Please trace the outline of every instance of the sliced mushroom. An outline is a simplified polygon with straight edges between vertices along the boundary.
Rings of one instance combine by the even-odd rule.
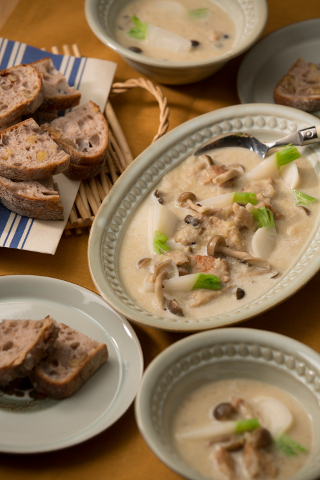
[[[163,262],[157,265],[155,268],[153,276],[154,282],[156,278],[161,272],[166,271],[167,273],[167,278],[178,277],[179,275],[179,271],[177,266],[172,259],[168,259]]]
[[[151,258],[146,258],[148,257],[140,259],[137,263],[137,267],[140,269],[145,267],[150,264],[151,260]]]
[[[178,201],[180,206],[188,207],[200,213],[205,213],[208,209],[208,207],[203,207],[195,203],[196,199],[196,195],[194,193],[190,192],[184,192],[179,196]]]
[[[244,167],[242,165],[238,164],[234,164],[229,167],[228,171],[219,175],[212,180],[212,183],[217,184],[222,184],[230,180],[240,176],[243,175],[244,171]]]
[[[269,262],[257,257],[252,256],[246,252],[234,250],[226,246],[225,238],[221,235],[214,235],[209,241],[207,245],[207,253],[209,256],[213,256],[218,253],[238,259],[243,262],[268,270],[272,269],[271,268]]]
[[[182,309],[178,302],[174,299],[167,301],[167,307],[169,311],[170,312],[175,315],[180,316],[184,316],[183,310]]]
[[[157,305],[163,310],[165,306],[165,298],[163,294],[163,291],[162,282],[167,276],[167,272],[168,271],[164,270],[156,277],[155,282],[155,293]]]

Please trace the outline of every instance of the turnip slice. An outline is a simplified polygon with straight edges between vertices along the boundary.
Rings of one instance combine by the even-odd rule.
[[[272,252],[276,244],[277,238],[277,233],[275,227],[263,227],[258,229],[255,233],[252,238],[251,249],[253,257],[258,257],[267,260]]]
[[[261,207],[260,209],[254,208],[250,210],[255,220],[258,221],[260,227],[255,233],[252,238],[251,246],[252,256],[257,257],[267,260],[272,252],[275,246],[277,239],[277,234],[273,218],[273,215],[271,211],[265,207]]]
[[[199,273],[195,273],[182,276],[165,280],[164,279],[162,283],[166,292],[188,292],[197,289],[201,288],[215,290],[220,290],[221,286],[220,278],[214,275],[210,274]]]
[[[135,26],[128,31],[127,35],[132,38],[145,41],[148,45],[160,48],[178,53],[184,53],[189,51],[192,46],[191,41],[181,36],[157,26],[140,21],[134,14],[131,19]]]
[[[287,431],[291,426],[293,422],[293,417],[291,412],[284,403],[274,398],[261,396],[254,399],[254,402],[257,406],[258,414],[261,424],[270,431],[271,436],[276,439],[280,435]]]
[[[155,201],[154,204],[154,215],[153,232],[158,231],[165,235],[169,238],[173,237],[177,227],[179,220],[173,212],[168,208],[160,204],[159,202]]]
[[[277,152],[272,155],[264,160],[246,175],[247,180],[259,180],[264,179],[270,177],[274,178],[278,177],[280,168],[296,159],[301,157],[299,151],[293,146],[288,145],[288,146]]]
[[[279,172],[281,177],[286,184],[290,189],[295,189],[299,186],[300,180],[299,172],[296,163],[290,163],[280,168]]]
[[[254,205],[258,202],[255,194],[250,192],[231,192],[222,195],[218,195],[198,202],[201,206],[210,206],[214,208],[222,208],[231,205],[235,202],[240,203],[250,203]]]

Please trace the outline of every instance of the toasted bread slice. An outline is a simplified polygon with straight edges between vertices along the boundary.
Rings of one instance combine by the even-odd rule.
[[[87,380],[108,358],[108,351],[106,345],[91,339],[85,335],[61,323],[59,325],[59,335],[55,343],[55,349],[45,360],[41,362],[34,368],[29,377],[36,391],[52,398],[61,399],[69,397],[79,389]]]
[[[41,320],[2,320],[0,323],[0,385],[6,384],[16,378],[28,376],[28,375],[35,365],[39,363],[41,359],[48,355],[58,334],[58,328],[55,322],[51,317],[48,316]]]
[[[92,166],[102,163],[106,156],[108,141],[108,126],[104,116],[97,105],[94,102],[90,101],[84,105],[54,120],[49,124],[42,125],[50,134],[55,141],[70,155],[70,162],[77,165],[86,166]]]
[[[320,70],[318,66],[301,58],[300,57],[297,61],[283,78],[279,81],[274,90],[274,99],[276,103],[288,106],[310,112],[320,109]]]
[[[63,220],[64,216],[63,206],[60,200],[58,188],[51,176],[50,178],[37,181],[33,180],[25,181],[14,181],[0,176],[0,200],[3,205],[10,210],[20,215],[41,220]]]
[[[50,57],[46,57],[30,64],[32,66],[38,71],[42,78],[44,99],[40,107],[41,111],[60,110],[65,110],[76,106],[80,103],[81,93],[74,87],[69,86],[66,79],[54,66]]]
[[[60,173],[68,167],[70,159],[69,155],[59,148],[57,144],[52,140],[46,131],[40,129],[37,123],[33,119],[29,119],[6,129],[0,132],[0,175],[7,178],[15,180],[31,180],[47,178],[53,175]]]
[[[44,98],[42,92],[42,82],[41,77],[37,70],[30,65],[19,65],[0,71],[0,127],[12,124],[16,118],[26,114],[33,113],[41,104]]]

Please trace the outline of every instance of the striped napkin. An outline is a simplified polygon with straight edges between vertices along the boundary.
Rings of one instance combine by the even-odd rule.
[[[67,78],[69,85],[74,86],[81,92],[81,105],[90,100],[94,101],[103,112],[106,104],[117,64],[108,61],[90,58],[58,55],[43,51],[23,43],[15,42],[0,37],[0,70],[24,63],[28,63],[50,56],[57,70],[58,70]],[[0,247],[21,249],[51,254],[55,253],[80,185],[79,181],[70,180],[62,174],[54,176],[59,188],[60,196],[64,209],[64,221],[43,221],[21,216],[11,212],[0,204]]]

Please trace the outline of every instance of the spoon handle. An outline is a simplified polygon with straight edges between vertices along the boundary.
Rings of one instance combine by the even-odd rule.
[[[289,144],[291,144],[299,146],[306,145],[318,142],[320,142],[320,126],[313,127],[309,127],[305,129],[302,129],[274,142],[264,144],[270,149],[279,146],[283,146]]]

